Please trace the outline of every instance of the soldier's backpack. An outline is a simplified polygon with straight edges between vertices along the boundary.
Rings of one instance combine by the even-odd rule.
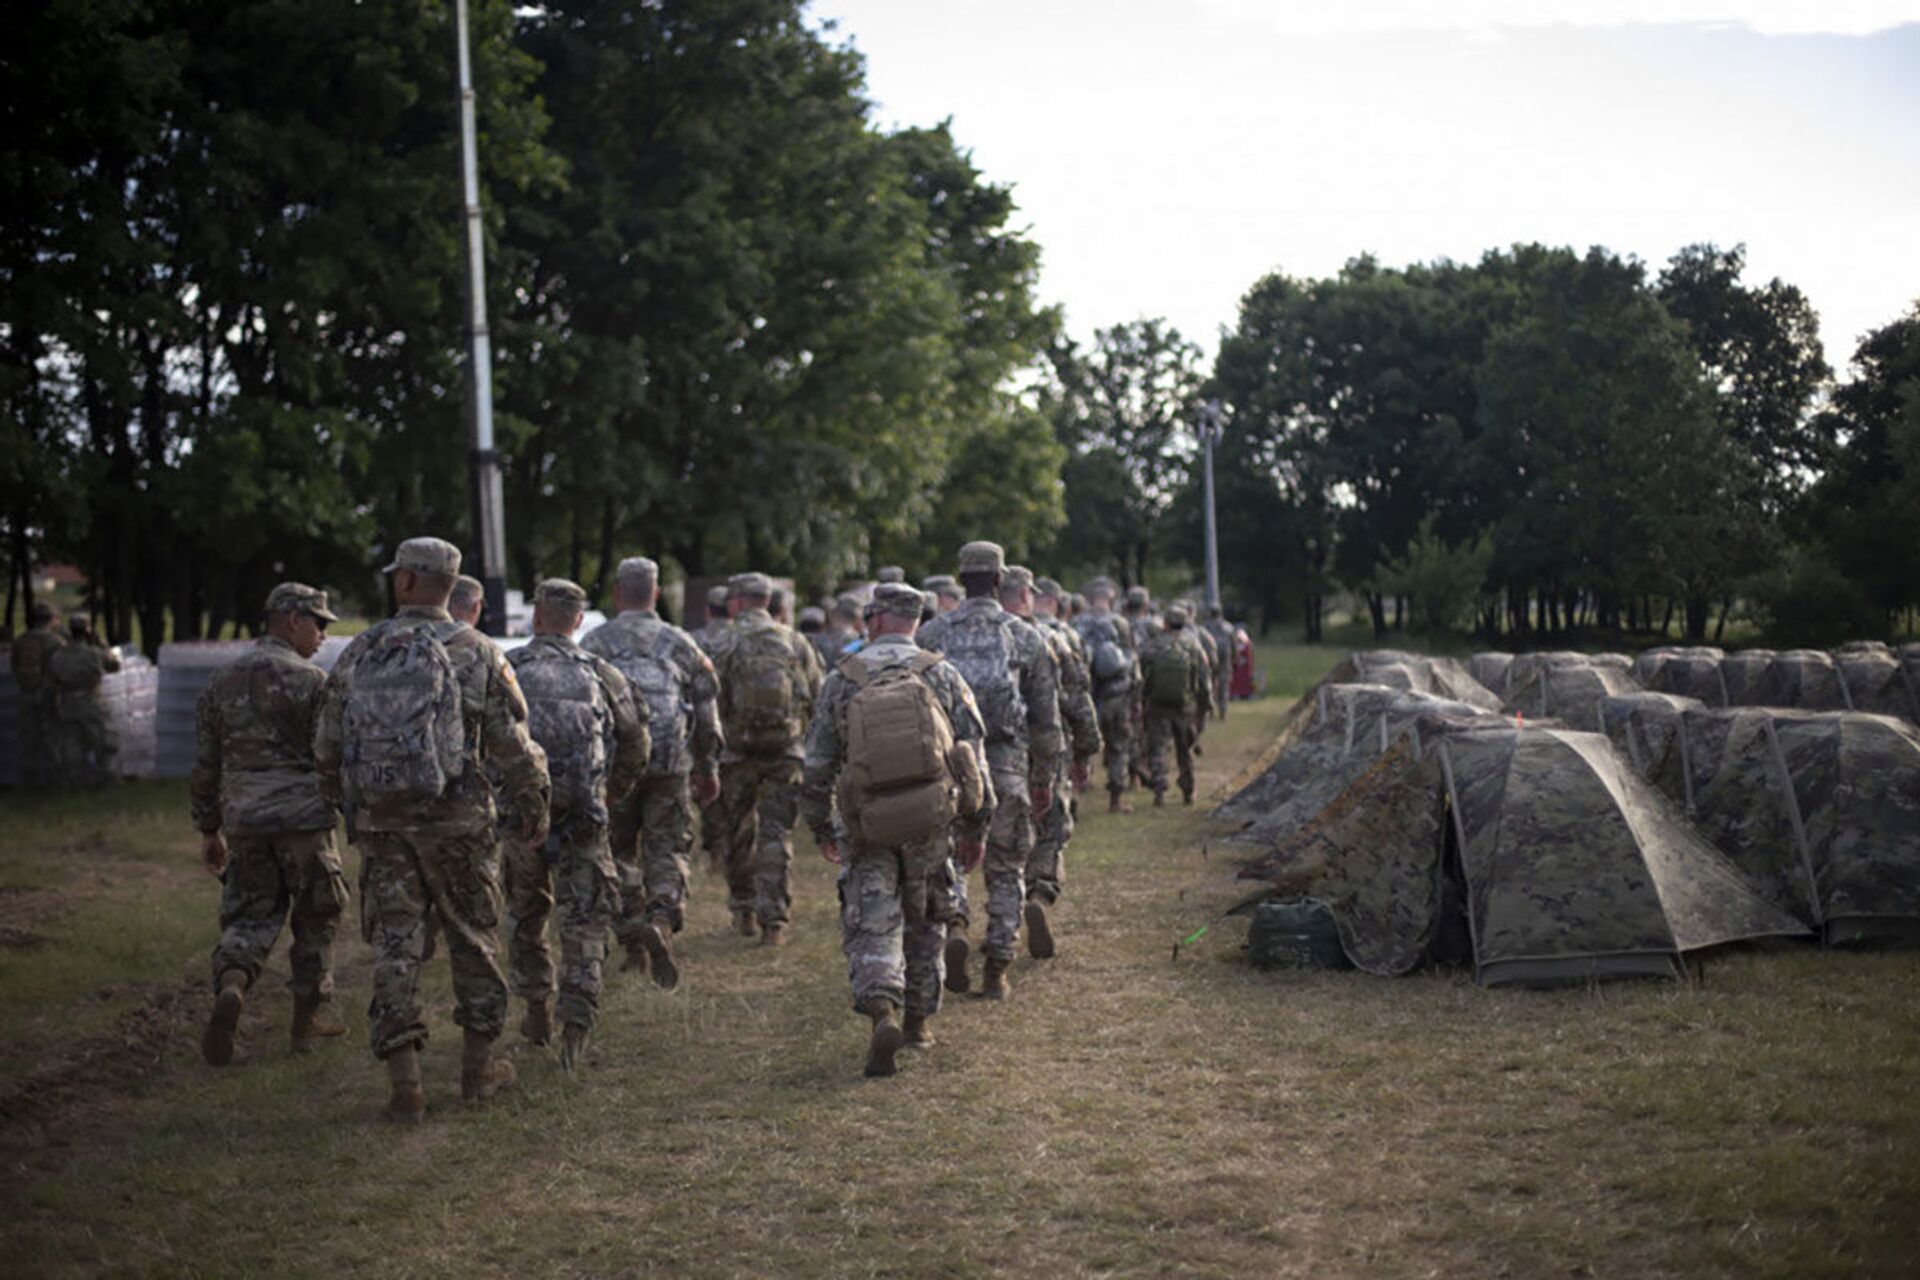
[[[439,799],[465,766],[466,746],[461,687],[444,640],[457,633],[461,624],[447,623],[427,626],[394,626],[375,632],[355,662],[352,681],[342,709],[343,767],[354,804],[370,805]]]
[[[1184,708],[1189,702],[1194,662],[1201,660],[1191,647],[1177,640],[1157,639],[1146,651],[1144,666],[1144,699],[1147,704],[1160,709],[1175,710]]]
[[[1096,691],[1103,695],[1114,691],[1124,681],[1131,667],[1127,652],[1118,640],[1117,621],[1110,616],[1090,618],[1082,631],[1082,638],[1089,648],[1089,666],[1096,685]]]
[[[1014,667],[1015,650],[1014,627],[1018,620],[1008,613],[981,613],[948,627],[940,641],[944,658],[953,665],[971,689],[990,740],[1001,741],[1017,738],[1025,725],[1027,710]]]
[[[509,657],[528,705],[530,734],[546,753],[551,782],[551,810],[554,815],[586,814],[604,818],[612,711],[590,654],[545,646],[518,649]]]
[[[947,828],[959,811],[973,812],[981,803],[980,774],[972,747],[954,739],[950,721],[922,674],[942,660],[940,654],[919,653],[910,663],[874,671],[856,657],[847,659],[839,669],[857,688],[847,707],[846,760],[839,787],[842,815],[848,826],[869,847],[891,847],[933,839]]]
[[[771,754],[787,751],[800,736],[794,705],[799,692],[793,677],[794,655],[783,629],[762,625],[736,626],[721,652],[720,674],[724,727],[729,745],[754,754]]]
[[[651,758],[657,762],[673,760],[686,740],[687,728],[682,689],[682,671],[671,658],[675,645],[675,635],[663,625],[654,630],[650,638],[623,634],[617,654],[604,654],[627,678],[638,696],[644,699],[648,712],[648,727],[652,744]]]

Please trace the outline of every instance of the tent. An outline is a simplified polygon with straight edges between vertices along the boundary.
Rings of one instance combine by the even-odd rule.
[[[1456,659],[1389,650],[1354,651],[1325,677],[1321,683],[1365,683],[1386,685],[1403,690],[1466,703],[1491,711],[1500,710],[1500,698],[1476,680],[1465,664]]]
[[[1774,654],[1748,699],[1735,705],[1752,705],[1773,708],[1792,708],[1821,711],[1850,709],[1847,690],[1834,659],[1824,652],[1816,650],[1791,650]]]
[[[1641,686],[1649,691],[1696,699],[1708,706],[1724,706],[1728,704],[1728,694],[1721,667],[1726,654],[1721,649],[1702,646],[1653,649],[1641,654],[1634,664],[1635,675]]]
[[[1845,647],[1835,653],[1834,660],[1851,709],[1870,713],[1894,715],[1920,725],[1920,689],[1890,650],[1881,645],[1873,647]],[[1920,676],[1920,664],[1916,664],[1915,674]]]
[[[1775,654],[1772,650],[1754,649],[1728,653],[1720,663],[1720,671],[1728,706],[1758,705],[1760,688]]]
[[[1541,651],[1517,655],[1507,667],[1505,685],[1501,692],[1503,698],[1510,699],[1533,683],[1541,671],[1553,667],[1562,666],[1583,667],[1591,665],[1589,655],[1573,651]]]
[[[1600,728],[1600,704],[1608,698],[1639,690],[1632,676],[1617,664],[1560,664],[1541,666],[1523,685],[1510,686],[1507,704],[1509,708],[1530,718],[1553,718],[1578,729],[1591,730]]]
[[[1645,691],[1609,697],[1602,702],[1599,710],[1600,728],[1618,753],[1644,777],[1663,761],[1682,731],[1682,718],[1685,712],[1703,708],[1698,700],[1671,694]]]
[[[1497,696],[1503,693],[1506,687],[1508,672],[1514,660],[1514,655],[1510,653],[1491,651],[1473,654],[1468,660],[1466,666],[1470,675],[1484,687]]]
[[[1920,943],[1920,728],[1892,717],[1850,712],[1810,712],[1764,708],[1702,709],[1682,713],[1679,734],[1649,775],[1664,793],[1685,807],[1704,835],[1737,862],[1761,894],[1834,943]]]

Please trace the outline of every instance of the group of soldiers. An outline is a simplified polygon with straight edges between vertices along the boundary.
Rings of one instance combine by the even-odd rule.
[[[104,676],[122,669],[118,652],[97,642],[87,617],[75,613],[62,629],[57,611],[45,601],[36,601],[28,612],[29,627],[11,642],[10,663],[19,693],[20,754],[23,783],[30,787],[99,787],[115,781],[116,746],[101,691]]]
[[[532,641],[506,655],[477,630],[481,584],[461,574],[459,550],[438,538],[412,538],[386,567],[398,612],[353,639],[328,675],[310,661],[334,617],[322,590],[285,582],[267,600],[265,633],[252,652],[218,672],[201,696],[191,806],[207,867],[224,880],[204,1057],[229,1062],[244,1001],[282,927],[292,927],[293,1048],[301,1052],[345,1029],[331,1010],[333,932],[349,900],[335,834],[337,813],[358,850],[362,932],[374,951],[370,1042],[389,1070],[388,1117],[413,1122],[423,1117],[421,965],[444,943],[463,1037],[462,1096],[480,1102],[513,1080],[513,1064],[495,1052],[514,996],[526,1006],[519,1032],[576,1068],[597,1020],[603,965],[616,942],[628,968],[675,987],[694,829],[727,883],[733,928],[777,948],[790,930],[792,830],[802,820],[839,874],[842,938],[855,1010],[872,1021],[864,1072],[889,1076],[904,1045],[928,1046],[943,992],[972,990],[968,872],[984,869],[981,996],[1005,1000],[1016,947],[1044,960],[1057,950],[1049,913],[1062,894],[1065,852],[1092,761],[1104,755],[1110,809],[1123,812],[1143,737],[1146,784],[1163,804],[1171,747],[1183,799],[1192,803],[1194,739],[1220,699],[1220,650],[1177,604],[1158,615],[1138,588],[1117,612],[1114,584],[1098,579],[1077,598],[981,541],[962,547],[956,573],[912,588],[899,570],[882,570],[868,598],[840,597],[804,635],[775,616],[781,593],[764,573],[740,573],[708,595],[706,625],[685,632],[658,615],[659,566],[642,556],[619,562],[612,619],[576,641],[588,596],[576,583],[549,578],[535,590]],[[557,915],[560,959],[552,959],[547,923]]]

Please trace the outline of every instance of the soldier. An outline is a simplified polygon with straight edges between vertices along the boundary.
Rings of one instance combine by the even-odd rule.
[[[875,573],[876,584],[903,584],[906,580],[905,570],[900,565],[881,566]]]
[[[903,584],[881,584],[867,613],[871,643],[828,675],[806,742],[802,811],[825,859],[842,867],[839,886],[843,940],[855,1010],[874,1022],[865,1075],[894,1075],[894,1055],[903,1042],[924,1048],[934,1043],[926,1022],[940,1009],[944,926],[957,873],[944,851],[949,822],[957,831],[962,866],[970,869],[981,861],[992,802],[979,753],[986,733],[968,686],[951,665],[913,643],[923,606],[922,594]],[[884,770],[890,810],[883,815],[873,803],[877,770]],[[855,807],[852,813],[835,805],[842,795]],[[845,824],[844,845],[835,833]]]
[[[1210,691],[1217,686],[1224,664],[1223,652],[1205,626],[1186,625],[1181,632],[1200,649],[1205,663]],[[1203,754],[1200,740],[1204,734],[1208,712],[1201,711],[1194,722],[1193,754],[1198,756]],[[1219,704],[1219,699],[1212,697],[1210,692],[1210,700],[1216,708]]]
[[[824,678],[817,654],[805,639],[773,620],[767,611],[774,587],[767,575],[749,571],[730,580],[730,624],[714,646],[713,659],[719,680],[721,721],[724,734],[721,804],[731,911],[736,932],[751,937],[758,927],[764,945],[784,944],[791,898],[788,880],[805,728]]]
[[[331,1011],[334,928],[349,899],[334,838],[335,812],[322,796],[313,772],[313,725],[326,674],[310,661],[335,617],[324,591],[290,581],[276,586],[265,601],[266,632],[248,653],[215,673],[199,695],[196,714],[196,754],[189,784],[193,825],[202,835],[202,862],[223,884],[219,912],[222,935],[210,958],[215,1001],[201,1044],[205,1061],[218,1067],[230,1062],[245,993],[257,979],[285,923],[291,925],[292,1050],[306,1053],[322,1038],[344,1035],[345,1027]]]
[[[1185,632],[1188,619],[1185,608],[1175,604],[1166,611],[1166,629],[1151,639],[1141,659],[1149,765],[1149,782],[1156,807],[1163,806],[1166,787],[1166,751],[1170,742],[1177,756],[1178,782],[1185,805],[1193,802],[1194,780],[1191,760],[1195,719],[1210,710],[1212,685],[1201,650]]]
[[[491,1053],[506,1016],[507,988],[496,957],[497,877],[493,798],[482,768],[490,764],[499,771],[499,789],[519,822],[513,836],[529,846],[545,843],[549,779],[539,749],[527,734],[527,706],[511,668],[490,640],[451,618],[445,607],[461,562],[453,545],[431,537],[405,540],[387,568],[399,611],[355,638],[340,657],[324,689],[314,743],[315,764],[323,794],[347,815],[349,839],[360,848],[363,930],[375,953],[370,1035],[373,1053],[388,1065],[391,1090],[386,1115],[400,1122],[417,1122],[425,1113],[418,1054],[428,1037],[418,990],[426,911],[431,904],[446,931],[458,1023],[464,1028],[462,1094],[480,1102],[513,1081],[512,1065]]]
[[[1149,590],[1144,585],[1135,585],[1127,590],[1125,597],[1124,613],[1132,633],[1136,652],[1143,652],[1149,639],[1163,629],[1162,621],[1152,604]]]
[[[729,602],[730,591],[726,584],[719,584],[709,588],[705,600],[705,624],[688,633],[698,646],[711,657],[715,640],[730,623]]]
[[[60,786],[98,788],[114,782],[117,745],[101,690],[104,675],[119,672],[122,663],[116,651],[97,642],[87,619],[78,614],[68,617],[68,641],[47,657],[45,671],[52,692],[55,717],[52,755]]]
[[[706,624],[688,634],[711,660],[717,640],[731,624],[729,607],[730,589],[725,583],[710,587],[706,596]],[[726,835],[721,810],[709,804],[703,807],[700,828],[700,845],[706,856],[709,870],[717,877],[726,873]]]
[[[1207,620],[1202,629],[1213,640],[1218,659],[1214,674],[1213,702],[1216,716],[1226,719],[1229,688],[1234,655],[1236,650],[1234,626],[1225,620],[1223,608],[1217,604],[1209,606]]]
[[[560,1062],[570,1072],[578,1065],[596,1020],[607,934],[622,895],[608,837],[611,806],[621,806],[648,765],[649,723],[624,675],[611,663],[573,642],[587,603],[586,592],[571,580],[547,579],[535,589],[532,641],[510,654],[509,661],[528,704],[530,734],[546,754],[551,788],[550,821],[539,867],[544,901],[558,911],[562,954],[558,1008],[562,1031]],[[552,1037],[554,975],[543,914],[533,919],[515,918],[511,932],[511,968],[514,984],[530,1005],[524,1032],[537,1045]]]
[[[58,738],[52,683],[48,675],[49,660],[66,643],[59,630],[57,612],[44,601],[36,601],[29,610],[30,628],[12,641],[9,663],[19,690],[20,755],[24,786],[43,787],[49,784],[51,748]]]
[[[935,609],[937,614],[945,614],[960,606],[964,599],[964,594],[955,578],[950,575],[935,575],[923,580],[923,589],[934,594],[936,601]]]
[[[1102,577],[1086,588],[1087,610],[1076,613],[1074,624],[1086,649],[1103,743],[1110,813],[1130,812],[1122,797],[1130,779],[1134,746],[1132,708],[1141,673],[1127,620],[1112,612],[1113,583]]]
[[[960,607],[929,622],[917,635],[922,647],[943,654],[968,682],[986,727],[986,756],[996,805],[986,839],[985,873],[988,895],[988,925],[983,947],[986,957],[982,995],[1004,1000],[1009,993],[1006,974],[1022,922],[1027,861],[1033,845],[1033,813],[1047,811],[1063,748],[1058,719],[1058,678],[1049,646],[1034,628],[1005,611],[997,598],[1005,573],[1005,554],[999,545],[978,540],[962,547],[957,577],[968,598]],[[955,938],[946,962],[964,969],[964,939]],[[1029,942],[1035,955],[1051,950],[1051,935]],[[1046,930],[1045,911],[1029,918]]]
[[[1084,646],[1077,632],[1059,617],[1066,594],[1058,582],[1044,578],[1034,583],[1038,590],[1027,595],[1032,605],[1024,611],[1017,597],[1011,601],[1003,584],[1002,604],[1039,628],[1052,645],[1059,676],[1061,718],[1070,732],[1071,763],[1064,759],[1055,779],[1053,805],[1036,819],[1036,840],[1026,879],[1030,896],[1029,949],[1037,932],[1030,917],[1037,903],[1043,911],[1058,902],[1064,874],[1064,851],[1072,836],[1077,815],[1073,797],[1088,785],[1090,760],[1099,754],[1103,745]]]
[[[830,670],[848,651],[848,646],[857,639],[865,640],[860,633],[861,607],[855,596],[844,594],[835,599],[828,614],[825,627],[813,639],[824,669]]]
[[[660,618],[657,611],[659,569],[651,558],[633,557],[620,561],[615,580],[616,617],[587,636],[582,647],[618,667],[645,708],[652,744],[648,765],[630,797],[613,808],[613,859],[619,874],[621,898],[615,929],[626,954],[625,969],[651,971],[656,984],[669,990],[679,982],[670,944],[671,935],[683,927],[695,801],[710,814],[720,792],[718,756],[723,742],[716,710],[717,683],[713,664],[688,634]]]

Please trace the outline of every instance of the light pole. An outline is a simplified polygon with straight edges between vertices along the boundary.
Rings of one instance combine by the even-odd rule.
[[[1223,408],[1220,400],[1215,398],[1208,401],[1199,412],[1196,429],[1203,448],[1203,474],[1205,517],[1204,531],[1205,543],[1206,598],[1209,609],[1220,606],[1219,566],[1215,506],[1213,455],[1214,446],[1223,431]]]
[[[494,636],[505,635],[505,570],[503,492],[499,460],[494,443],[490,341],[485,298],[484,245],[478,182],[475,101],[469,45],[468,0],[455,0],[462,155],[465,240],[467,249],[468,323],[470,346],[468,384],[473,525],[479,553],[478,577],[485,591],[480,630]]]

